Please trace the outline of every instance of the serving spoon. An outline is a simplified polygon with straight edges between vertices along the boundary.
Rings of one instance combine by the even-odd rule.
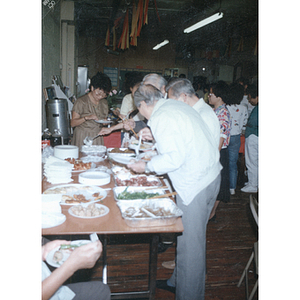
[[[93,144],[93,140],[101,135],[98,135],[100,134],[96,135],[95,137],[91,137],[87,136],[84,140],[83,143],[88,146],[91,146]]]
[[[139,154],[139,150],[141,145],[142,137],[142,132],[139,137],[139,141],[137,147],[135,148],[136,156],[140,155]]]

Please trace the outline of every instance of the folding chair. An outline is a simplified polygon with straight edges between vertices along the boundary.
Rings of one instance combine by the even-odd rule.
[[[254,243],[254,246],[251,254],[246,266],[244,270],[237,286],[238,287],[240,287],[245,277],[245,285],[246,299],[248,300],[252,300],[257,290],[258,286],[258,241]],[[248,276],[249,268],[254,259],[255,271],[257,278],[254,286],[249,296],[249,293]],[[258,227],[258,203],[256,199],[251,194],[250,197],[250,207],[253,217],[256,222],[256,223]]]

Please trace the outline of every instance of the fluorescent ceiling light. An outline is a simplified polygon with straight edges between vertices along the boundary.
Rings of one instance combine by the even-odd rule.
[[[223,13],[221,12],[222,13],[217,13],[195,24],[185,29],[184,28],[184,33],[189,33],[204,26],[217,20],[223,17]]]
[[[169,43],[169,40],[165,40],[161,43],[156,45],[153,49],[153,50],[157,50],[163,46]]]

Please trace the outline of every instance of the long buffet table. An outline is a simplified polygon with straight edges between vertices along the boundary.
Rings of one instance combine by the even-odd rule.
[[[162,227],[129,227],[124,220],[114,198],[112,189],[115,185],[113,178],[111,174],[111,180],[109,184],[101,186],[101,188],[111,188],[111,190],[107,191],[107,197],[100,202],[109,208],[109,213],[102,217],[91,219],[82,219],[71,216],[68,212],[70,206],[66,205],[62,205],[62,212],[66,217],[66,221],[62,224],[53,228],[42,229],[42,236],[65,235],[88,235],[94,232],[98,234],[103,242],[103,282],[107,283],[107,278],[106,249],[109,237],[110,235],[127,234],[149,234],[150,238],[149,265],[149,284],[148,291],[116,293],[112,293],[112,299],[131,299],[145,297],[150,299],[154,299],[155,293],[156,274],[157,268],[157,256],[159,236],[160,233],[179,233],[183,232],[183,227],[181,218],[177,219],[174,225]],[[42,178],[42,192],[49,188],[56,186],[46,181],[46,178]],[[97,164],[97,166],[102,165],[110,167],[110,162],[106,158],[106,160]],[[73,173],[72,179],[75,180],[69,184],[78,183],[78,173]]]

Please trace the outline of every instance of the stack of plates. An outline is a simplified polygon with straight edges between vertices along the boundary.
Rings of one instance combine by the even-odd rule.
[[[98,186],[105,185],[109,183],[110,183],[110,176],[108,173],[100,171],[86,171],[86,172],[79,174],[79,182],[83,184],[90,185],[94,185]]]
[[[54,156],[61,159],[69,158],[73,158],[77,159],[79,154],[79,149],[77,146],[71,145],[59,145],[54,147]]]
[[[72,177],[72,173],[73,165],[66,161],[52,156],[51,155],[48,159],[47,157],[44,167],[44,174],[46,177],[48,182],[49,182],[53,184],[64,183],[68,183],[74,180],[70,177]]]

